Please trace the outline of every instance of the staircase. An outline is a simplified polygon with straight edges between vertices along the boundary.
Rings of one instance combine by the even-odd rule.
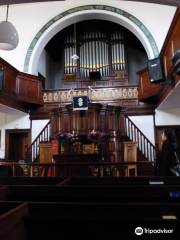
[[[154,161],[156,158],[156,149],[155,147],[150,141],[141,131],[131,120],[128,116],[125,116],[125,135],[132,141],[137,143],[138,151],[138,159],[144,159],[148,161]],[[39,144],[42,142],[48,142],[50,141],[51,125],[51,121],[49,121],[36,138],[29,147],[28,147],[26,156],[26,160],[34,162],[39,160]]]
[[[156,148],[150,141],[141,131],[131,120],[128,116],[125,116],[125,133],[128,138],[134,142],[136,142],[139,151],[144,157],[147,161],[154,161],[156,158]]]
[[[31,161],[34,162],[39,160],[39,144],[42,142],[48,142],[50,141],[51,133],[51,121],[49,121],[42,130],[39,134],[31,144],[28,148],[26,154],[26,159],[27,161]]]

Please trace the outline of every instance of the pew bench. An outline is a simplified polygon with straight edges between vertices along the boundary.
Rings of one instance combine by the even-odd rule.
[[[66,183],[64,184],[74,186],[90,185],[93,186],[93,185],[97,186],[107,186],[130,185],[160,185],[158,186],[165,185],[180,185],[180,178],[176,177],[163,177],[157,176],[145,177],[141,176],[135,177],[91,177],[84,177],[80,176],[82,177],[75,177],[67,178],[65,179]]]
[[[24,220],[28,235],[28,240],[33,239],[33,240],[44,239],[94,239],[135,239],[136,236],[134,232],[136,227],[139,226],[151,228],[164,228],[173,229],[174,234],[166,239],[176,239],[170,237],[175,237],[178,233],[179,220],[180,214],[180,204],[156,203],[102,203],[74,203],[29,203],[29,216]],[[150,238],[142,238],[146,240]],[[154,239],[156,239],[153,235]]]
[[[12,185],[8,187],[9,191],[8,198],[9,201],[34,201],[38,202],[49,201],[49,202],[68,201],[73,202],[71,201],[90,202],[133,202],[178,202],[180,199],[180,186],[176,185],[165,185],[161,186],[143,185],[131,185],[109,186],[68,186],[64,185],[60,186],[38,185]]]
[[[0,239],[3,240],[16,240],[14,239],[21,240],[25,240],[26,238],[26,232],[24,224],[24,219],[27,217],[28,213],[28,207],[27,203],[0,202]]]
[[[63,179],[65,178],[57,177],[0,177],[0,185],[55,185],[60,183],[65,180]]]

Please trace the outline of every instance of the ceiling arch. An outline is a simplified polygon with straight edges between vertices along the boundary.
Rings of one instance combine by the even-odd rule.
[[[158,48],[155,41],[153,37],[149,31],[140,20],[135,17],[129,13],[123,10],[114,7],[103,5],[85,5],[70,9],[56,16],[44,25],[36,35],[32,41],[28,49],[25,60],[24,65],[24,72],[28,72],[33,74],[37,74],[36,69],[39,59],[40,55],[48,41],[58,32],[75,22],[81,21],[89,19],[98,19],[109,20],[117,23],[123,26],[129,30],[140,40],[146,51],[149,58],[153,58],[158,56],[159,54]]]
[[[141,2],[154,3],[166,5],[179,6],[180,6],[180,1],[178,0],[123,0],[126,1],[136,1]],[[0,5],[13,4],[31,3],[38,2],[47,2],[56,1],[54,0],[46,0],[48,1],[44,0],[0,0]],[[58,1],[65,1],[63,0],[55,0]]]

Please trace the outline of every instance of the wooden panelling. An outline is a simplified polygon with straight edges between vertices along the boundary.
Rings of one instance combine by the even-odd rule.
[[[158,84],[154,84],[150,82],[148,73],[147,69],[143,69],[143,70],[138,72],[139,76],[139,85],[138,94],[139,100],[141,100],[157,95],[160,91],[162,87]]]
[[[136,162],[137,160],[137,143],[130,141],[126,141],[128,142],[123,142],[123,148],[124,158],[123,158],[125,162]]]
[[[117,106],[107,106],[97,103],[89,103],[88,110],[86,111],[73,111],[72,104],[68,105],[65,106],[59,109],[54,110],[54,115],[51,116],[53,122],[55,123],[53,127],[53,133],[56,133],[60,131],[60,130],[66,132],[71,132],[74,130],[81,133],[87,133],[89,129],[90,130],[94,129],[100,131],[104,130],[105,132],[120,131],[121,118],[120,114],[121,110],[121,107]],[[101,116],[100,120],[99,116]],[[54,128],[57,127],[57,129]]]
[[[38,77],[21,73],[20,75],[19,73],[16,79],[17,81],[17,87],[16,92],[21,99],[23,99],[23,101],[26,101],[31,103],[42,104],[42,90],[41,83],[38,79]]]
[[[4,91],[5,91],[9,94],[16,95],[16,74],[15,72],[10,70],[11,69],[4,68],[5,74],[4,85],[3,83]]]
[[[16,77],[18,73],[18,71],[8,63],[4,60],[0,58],[0,67],[4,72],[3,89],[3,91],[12,95],[16,95]]]
[[[88,136],[92,130],[93,130],[99,134],[96,141],[100,143],[101,141],[101,146],[98,151],[103,155],[104,161],[111,162],[119,162],[121,159],[121,151],[120,140],[119,136],[124,134],[124,127],[123,123],[124,119],[121,114],[122,108],[118,106],[107,106],[102,104],[96,103],[89,103],[88,111],[73,111],[72,104],[63,107],[59,109],[59,108],[55,110],[51,120],[52,124],[52,138],[56,139],[57,133],[61,132],[62,134],[65,133],[78,134],[76,135]],[[87,141],[86,137],[85,140],[83,141]]]
[[[1,92],[0,103],[4,104],[19,110],[27,112],[29,109],[31,104],[41,105],[43,103],[42,98],[42,84],[39,78],[35,76],[20,72],[0,57],[0,67],[3,71],[4,73],[4,77],[2,80],[2,85]]]
[[[51,143],[41,143],[39,144],[40,150],[40,163],[52,163],[52,147]]]
[[[179,49],[180,49],[180,9],[178,9],[175,16],[170,28],[170,29],[165,42],[162,49],[161,53],[162,59],[163,57],[165,70],[166,75],[171,75],[173,70],[172,58],[175,52]]]

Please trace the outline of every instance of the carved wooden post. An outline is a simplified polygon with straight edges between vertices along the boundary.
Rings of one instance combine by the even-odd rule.
[[[57,130],[57,126],[56,128],[57,123],[56,125],[57,117],[55,112],[51,112],[50,114],[51,124],[51,131],[50,129],[51,133],[50,134],[52,139],[55,139],[56,138]]]
[[[121,137],[125,137],[126,136],[126,132],[125,117],[126,109],[124,108],[122,108],[120,114],[119,118],[120,126],[120,135]]]

